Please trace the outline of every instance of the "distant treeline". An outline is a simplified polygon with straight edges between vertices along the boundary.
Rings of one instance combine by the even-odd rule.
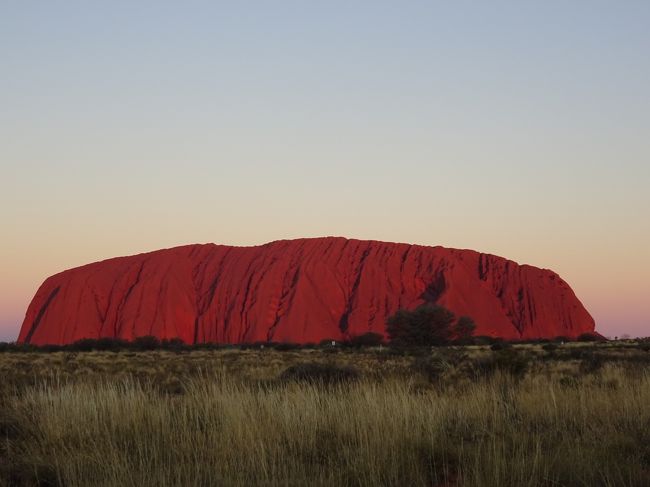
[[[141,351],[164,350],[179,352],[197,350],[228,350],[267,349],[271,350],[284,351],[307,349],[330,349],[334,348],[349,349],[386,346],[393,348],[418,348],[414,345],[394,344],[384,341],[383,335],[371,332],[343,341],[332,339],[326,339],[316,343],[259,342],[238,344],[208,343],[187,344],[179,338],[165,339],[160,340],[153,336],[146,336],[138,337],[131,341],[113,338],[85,338],[68,345],[40,345],[0,342],[0,352],[48,352],[71,351],[79,352],[98,351]],[[506,341],[500,338],[485,336],[468,337],[461,340],[449,342],[441,346],[477,345],[482,346],[492,346],[495,350],[513,344],[558,344],[572,342],[588,342],[605,341],[600,335],[584,334],[575,339],[561,336],[550,339],[543,339]],[[640,340],[650,348],[650,339]]]
[[[210,350],[223,349],[262,349],[267,348],[281,351],[322,348],[355,348],[389,346],[396,349],[405,349],[465,345],[491,345],[497,348],[507,342],[500,338],[485,336],[474,336],[476,325],[471,317],[465,316],[457,317],[453,312],[442,306],[428,303],[411,310],[401,309],[388,318],[386,325],[388,340],[381,333],[369,332],[342,341],[330,338],[322,340],[318,343],[309,343],[299,344],[293,343],[261,342],[238,344],[203,343],[187,344],[178,338],[160,340],[154,336],[141,336],[130,341],[114,338],[86,338],[67,345],[46,345],[37,347],[33,345],[0,343],[0,352],[9,351],[109,351],[132,350],[136,351],[159,350],[181,351],[206,349]],[[560,343],[572,341],[569,337],[559,336],[553,339],[542,339],[507,343]],[[594,333],[584,333],[575,340],[586,342],[605,341],[604,337]]]

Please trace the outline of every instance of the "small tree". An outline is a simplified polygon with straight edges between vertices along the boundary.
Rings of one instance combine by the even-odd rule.
[[[596,342],[603,341],[602,337],[599,335],[595,333],[591,333],[587,332],[582,334],[578,336],[577,340],[580,342]]]
[[[374,332],[366,332],[366,333],[352,337],[349,342],[351,346],[360,347],[375,347],[383,344],[384,338],[382,334]]]
[[[388,319],[387,326],[387,332],[393,344],[401,346],[434,346],[447,344],[453,336],[452,326],[455,320],[454,314],[442,306],[425,304],[418,307],[414,310],[400,310]]]
[[[466,316],[461,316],[458,320],[453,329],[453,333],[456,340],[462,343],[464,342],[468,342],[472,336],[476,328],[476,324],[470,317]]]
[[[169,339],[163,339],[160,343],[160,347],[163,349],[174,351],[178,352],[189,348],[185,343],[180,337],[177,337]]]

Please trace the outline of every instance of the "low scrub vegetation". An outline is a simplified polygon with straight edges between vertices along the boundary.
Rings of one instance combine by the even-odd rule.
[[[128,347],[120,351],[59,351],[51,353],[16,352],[0,354],[0,485],[107,486],[263,485],[454,486],[591,485],[650,486],[650,354],[638,343],[617,344],[585,342],[570,344],[513,345],[509,347],[470,346],[417,349],[315,347],[282,351],[273,348],[166,350]]]
[[[313,383],[321,385],[325,385],[340,384],[355,381],[359,378],[359,371],[354,367],[349,365],[343,366],[333,363],[306,362],[293,365],[287,368],[280,376],[281,380],[289,381]]]

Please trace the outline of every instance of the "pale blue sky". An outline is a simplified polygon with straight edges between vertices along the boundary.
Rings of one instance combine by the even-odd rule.
[[[650,2],[361,2],[262,2],[258,3],[180,2],[43,2],[23,1],[0,4],[0,140],[2,241],[0,245],[0,339],[14,339],[29,299],[46,275],[93,260],[191,242],[250,244],[297,236],[336,235],[473,248],[559,271],[575,288],[605,334],[650,334],[647,283],[650,279],[650,142]]]

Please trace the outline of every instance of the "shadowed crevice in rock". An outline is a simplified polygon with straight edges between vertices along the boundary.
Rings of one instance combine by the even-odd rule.
[[[421,299],[428,303],[434,304],[438,303],[438,302],[446,290],[447,285],[446,282],[445,277],[443,272],[439,272],[429,284],[426,289],[425,292],[421,294]]]
[[[346,308],[339,321],[339,328],[342,333],[346,334],[349,327],[349,317],[354,307],[365,263],[371,251],[370,246],[364,250],[359,261],[357,269],[355,273],[355,279],[348,298]]]
[[[30,328],[24,341],[26,343],[30,343],[32,338],[40,323],[45,313],[52,302],[60,291],[60,286],[57,286],[49,295],[45,302],[41,307],[37,315]]]

